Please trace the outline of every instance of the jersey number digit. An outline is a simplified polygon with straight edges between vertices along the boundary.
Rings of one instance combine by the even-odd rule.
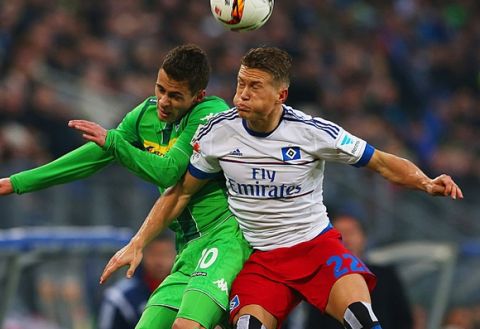
[[[336,279],[348,272],[352,272],[367,271],[363,264],[359,259],[354,256],[350,254],[343,254],[342,256],[334,255],[330,257],[327,261],[327,267],[334,263],[334,275]],[[349,265],[344,265],[344,260],[350,260]]]
[[[363,263],[356,257],[350,254],[343,254],[343,258],[346,259],[351,259],[350,268],[353,271],[366,271],[366,269]]]
[[[202,252],[202,256],[199,262],[199,267],[203,269],[210,267],[216,260],[218,256],[218,249],[216,248],[212,248],[208,249],[204,249]]]

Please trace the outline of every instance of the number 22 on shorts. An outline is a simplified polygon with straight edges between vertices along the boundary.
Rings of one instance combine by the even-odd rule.
[[[334,263],[334,275],[336,279],[348,272],[364,272],[368,270],[361,260],[354,256],[350,254],[344,254],[342,255],[334,255],[330,257],[327,261],[327,267]],[[350,264],[344,264],[344,261],[348,261],[346,262]]]

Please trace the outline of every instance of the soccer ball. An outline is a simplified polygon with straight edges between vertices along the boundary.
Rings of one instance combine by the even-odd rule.
[[[211,10],[214,17],[229,30],[236,31],[248,31],[257,29],[264,25],[271,15],[273,10],[274,0],[210,0]]]

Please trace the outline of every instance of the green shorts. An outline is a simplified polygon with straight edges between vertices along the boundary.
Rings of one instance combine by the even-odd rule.
[[[211,329],[218,325],[224,329],[228,329],[232,327],[228,325],[229,315],[221,308],[208,296],[198,291],[191,290],[184,293],[182,303],[180,307],[180,311],[163,306],[152,305],[146,308],[135,328],[136,329],[172,329],[176,318],[180,317],[185,319],[189,319],[201,324],[203,328]]]
[[[156,305],[163,306],[179,310],[177,317],[187,318],[198,322],[203,325],[200,321],[205,317],[204,310],[200,307],[192,307],[182,303],[184,292],[195,291],[206,295],[218,305],[224,311],[228,310],[230,288],[233,281],[252,251],[239,228],[236,219],[232,216],[224,222],[197,239],[189,242],[177,256],[171,273],[154,292],[147,303],[147,307]]]

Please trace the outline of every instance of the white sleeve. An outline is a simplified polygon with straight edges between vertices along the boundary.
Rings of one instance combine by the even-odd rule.
[[[321,133],[315,136],[317,157],[328,161],[332,161],[354,165],[358,167],[366,165],[369,161],[374,152],[374,148],[362,139],[348,132],[337,125],[338,129],[339,127],[338,134],[334,135]]]
[[[211,151],[211,144],[208,140],[208,136],[203,136],[205,137],[200,140],[195,141],[193,145],[193,151],[192,155],[190,159],[189,172],[195,177],[201,179],[206,179],[211,178],[215,176],[222,171],[218,159],[209,152],[207,150]]]

